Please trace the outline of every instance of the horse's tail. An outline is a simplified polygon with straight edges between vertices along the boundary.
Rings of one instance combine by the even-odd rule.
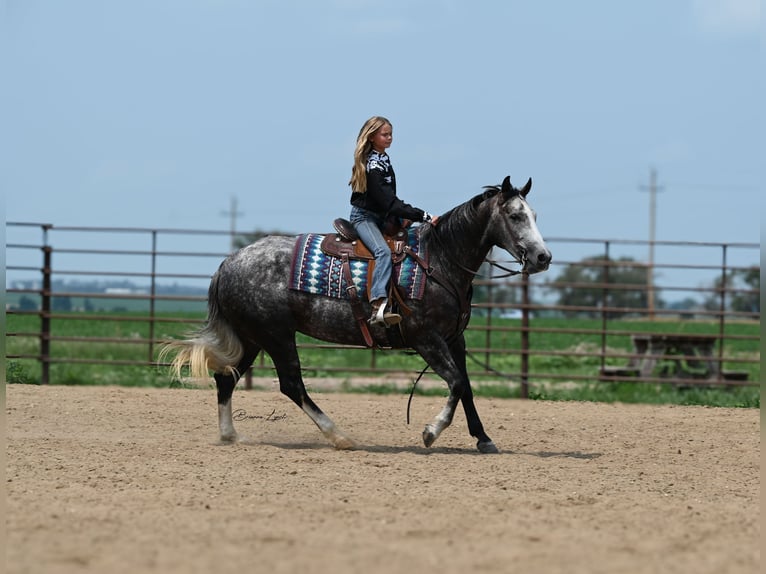
[[[217,272],[212,278],[208,293],[208,314],[207,321],[201,329],[190,334],[188,339],[171,341],[164,345],[159,354],[159,361],[162,362],[171,355],[175,355],[170,364],[170,371],[177,379],[181,379],[182,369],[188,365],[190,376],[194,378],[208,378],[210,370],[217,373],[232,374],[236,379],[240,375],[236,368],[243,355],[242,343],[227,320],[221,316],[218,304],[218,287],[219,275]]]

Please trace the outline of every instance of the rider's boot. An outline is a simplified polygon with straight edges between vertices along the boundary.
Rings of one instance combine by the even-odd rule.
[[[386,311],[388,300],[385,298],[379,298],[372,302],[372,313],[369,321],[370,325],[378,325],[391,326],[400,323],[402,319],[401,315],[391,312]]]

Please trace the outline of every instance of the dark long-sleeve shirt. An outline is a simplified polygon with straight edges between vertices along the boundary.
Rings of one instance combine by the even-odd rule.
[[[373,150],[368,157],[366,168],[367,189],[364,193],[352,192],[351,201],[352,205],[374,212],[384,218],[391,215],[420,222],[424,219],[425,212],[404,202],[396,196],[396,177],[388,155]]]

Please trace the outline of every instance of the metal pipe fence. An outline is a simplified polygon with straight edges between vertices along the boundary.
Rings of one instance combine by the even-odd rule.
[[[471,377],[482,376],[518,383],[525,398],[531,382],[637,382],[684,385],[757,385],[760,377],[759,328],[741,332],[736,325],[760,325],[760,287],[741,279],[759,277],[760,244],[743,243],[673,242],[569,238],[548,238],[555,260],[548,273],[511,279],[494,277],[491,265],[474,283],[473,317],[466,332]],[[203,322],[207,283],[234,240],[230,231],[56,226],[49,224],[8,222],[6,230],[6,312],[6,361],[32,361],[40,364],[40,383],[50,383],[52,364],[73,364],[157,366],[157,349],[166,337],[157,332]],[[57,332],[56,325],[74,322],[145,323],[145,334],[129,337]],[[370,356],[354,365],[322,365],[321,372],[384,376],[403,372],[400,368],[380,366],[381,350],[359,350]],[[76,343],[116,345],[141,351],[126,358],[73,356],[60,348]],[[702,341],[708,351],[701,357],[692,346],[673,348],[664,343],[684,332],[690,342]],[[302,340],[298,349],[318,349],[325,353],[352,347]],[[687,306],[654,304],[657,296],[686,295]],[[39,329],[16,330],[13,318],[38,317]],[[248,374],[271,371],[270,362],[261,357]],[[655,251],[652,267],[636,256],[651,246]],[[548,368],[556,360],[572,363],[573,369]],[[196,312],[171,311],[195,305]],[[638,343],[649,337],[649,347],[639,348]],[[496,259],[502,265],[512,265],[508,260]],[[177,288],[168,292],[168,280]],[[221,249],[209,249],[218,241]],[[633,338],[632,350],[625,340]],[[94,290],[93,281],[104,288]],[[557,248],[565,257],[556,258]],[[117,283],[130,287],[108,287]]]

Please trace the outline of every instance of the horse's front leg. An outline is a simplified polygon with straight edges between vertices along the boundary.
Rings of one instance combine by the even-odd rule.
[[[477,439],[477,449],[483,453],[495,453],[499,452],[497,448],[484,429],[474,404],[472,391],[467,373],[465,354],[465,343],[464,338],[461,334],[449,347],[443,340],[438,344],[431,343],[418,350],[434,371],[446,381],[451,391],[446,404],[431,424],[427,424],[423,433],[424,444],[429,448],[445,428],[451,424],[458,401],[462,401],[466,416],[470,434]]]
[[[480,452],[490,454],[498,453],[499,451],[495,444],[486,433],[475,406],[471,384],[467,373],[465,340],[462,334],[451,344],[450,348],[451,356],[463,375],[466,382],[461,398],[470,434],[477,439],[477,447]]]
[[[461,371],[460,367],[455,361],[449,348],[445,341],[440,338],[433,337],[416,346],[417,351],[434,371],[447,382],[450,392],[446,404],[432,422],[426,425],[422,435],[425,446],[430,447],[440,435],[452,422],[457,405],[460,400],[468,382],[467,378]]]
[[[441,411],[435,418],[433,422],[426,425],[422,434],[424,445],[430,448],[445,428],[451,424],[459,397],[455,396],[451,390],[447,402]]]
[[[467,421],[470,434],[477,439],[477,447],[480,452],[488,454],[495,454],[500,452],[495,444],[485,432],[474,403],[472,389],[469,381],[466,387],[461,398]]]

